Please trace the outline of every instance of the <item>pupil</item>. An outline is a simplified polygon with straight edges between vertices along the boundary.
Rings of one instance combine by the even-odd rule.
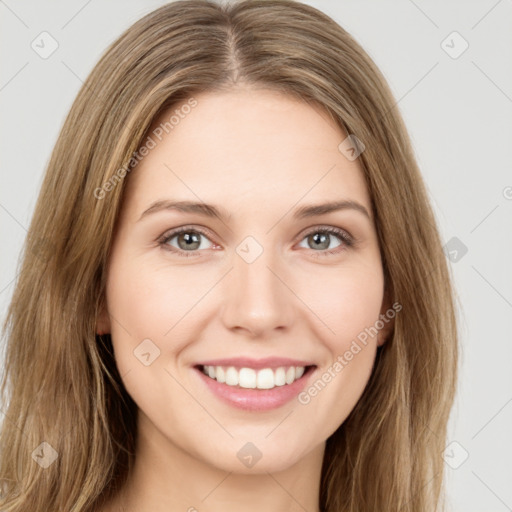
[[[201,244],[198,240],[198,236],[195,234],[186,233],[182,235],[185,240],[185,247],[190,248],[192,243],[193,244]],[[193,247],[196,248],[198,247]]]
[[[328,245],[328,235],[322,233],[322,234],[317,233],[313,235],[313,239],[315,240],[315,243],[319,242],[321,246],[323,244],[322,248],[326,248]]]

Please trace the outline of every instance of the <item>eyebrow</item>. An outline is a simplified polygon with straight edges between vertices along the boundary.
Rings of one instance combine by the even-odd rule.
[[[231,217],[223,208],[200,202],[186,201],[158,200],[150,205],[141,215],[137,222],[141,220],[150,214],[165,210],[174,210],[186,213],[191,213],[213,218],[217,218],[222,221],[224,219],[229,220]],[[303,219],[322,215],[341,210],[353,210],[361,213],[371,221],[370,215],[367,209],[361,204],[352,200],[340,200],[314,205],[308,205],[298,208],[293,215],[295,219]]]

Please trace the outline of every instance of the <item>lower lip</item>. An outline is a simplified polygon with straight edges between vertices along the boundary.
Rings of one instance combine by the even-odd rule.
[[[296,380],[291,384],[286,384],[282,386],[276,386],[271,389],[249,389],[231,386],[219,382],[204,374],[201,369],[194,368],[202,380],[215,395],[224,402],[232,406],[249,411],[265,411],[278,408],[290,401],[300,393],[305,386],[307,381],[317,367],[312,367],[300,378]]]

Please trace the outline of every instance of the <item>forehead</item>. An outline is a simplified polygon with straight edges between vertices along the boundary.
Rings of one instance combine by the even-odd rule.
[[[303,198],[307,202],[322,200],[356,199],[370,209],[370,201],[363,173],[357,160],[351,161],[337,148],[347,135],[321,108],[272,90],[240,88],[229,92],[201,93],[175,105],[164,112],[154,121],[148,133],[155,145],[134,169],[129,178],[127,198],[133,208],[140,210],[151,200],[168,197],[214,202],[235,209],[266,205],[274,203],[293,205]]]

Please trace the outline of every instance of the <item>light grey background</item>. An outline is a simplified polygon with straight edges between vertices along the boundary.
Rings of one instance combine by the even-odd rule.
[[[450,261],[462,307],[459,312],[462,353],[459,392],[450,423],[449,447],[443,455],[447,463],[447,482],[449,510],[457,512],[512,512],[512,338],[512,221],[512,0],[453,1],[399,0],[395,1],[317,0],[306,2],[329,14],[358,40],[387,77],[411,135],[416,153],[440,226],[442,237],[452,252]],[[1,167],[0,218],[2,248],[0,266],[0,305],[2,322],[17,273],[17,260],[41,184],[42,176],[62,123],[82,83],[106,47],[137,19],[166,2],[154,0],[64,1],[47,2],[0,0],[0,107],[1,111],[0,142]],[[60,45],[52,55],[43,60],[30,46],[44,30],[50,33]],[[457,57],[465,42],[452,32],[456,31],[470,46]],[[468,249],[465,255],[460,249],[462,243]]]

